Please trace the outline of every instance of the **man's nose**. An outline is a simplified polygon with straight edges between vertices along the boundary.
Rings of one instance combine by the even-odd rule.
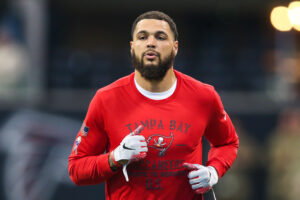
[[[156,46],[156,40],[154,36],[149,36],[147,42],[147,48],[155,48]]]

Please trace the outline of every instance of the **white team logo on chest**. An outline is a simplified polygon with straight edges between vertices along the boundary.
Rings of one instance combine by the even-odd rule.
[[[148,137],[146,141],[148,145],[149,148],[153,148],[159,151],[158,156],[160,157],[164,156],[167,150],[171,145],[174,137],[172,132],[171,131],[170,136],[166,136],[159,134],[154,134]]]

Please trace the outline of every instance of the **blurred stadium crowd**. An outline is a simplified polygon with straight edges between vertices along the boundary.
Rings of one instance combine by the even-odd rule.
[[[219,200],[272,200],[276,199],[295,200],[300,198],[300,166],[300,31],[283,32],[276,31],[269,22],[269,15],[272,7],[284,1],[244,1],[244,5],[229,0],[227,4],[216,1],[201,2],[188,0],[183,3],[173,3],[169,0],[164,3],[154,0],[152,4],[131,0],[127,2],[91,1],[84,3],[78,0],[72,1],[0,0],[0,199],[7,200],[56,200],[69,198],[76,199],[104,199],[104,185],[75,188],[67,175],[67,158],[72,146],[73,140],[80,127],[90,100],[96,90],[132,72],[129,50],[131,24],[137,15],[147,10],[161,10],[172,16],[177,24],[179,35],[179,53],[175,62],[175,68],[199,80],[214,85],[223,100],[225,108],[232,118],[240,138],[240,147],[238,157],[232,168],[215,188]]]

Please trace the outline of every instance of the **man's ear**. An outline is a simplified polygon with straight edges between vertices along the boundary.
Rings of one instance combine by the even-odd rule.
[[[132,51],[133,41],[130,41],[130,51],[132,54]]]
[[[174,54],[176,57],[178,50],[178,44],[179,46],[178,41],[175,41],[173,47]]]

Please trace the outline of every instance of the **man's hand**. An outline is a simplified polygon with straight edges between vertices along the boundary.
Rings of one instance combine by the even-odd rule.
[[[143,130],[143,126],[141,124],[136,130],[125,137],[117,148],[113,151],[114,157],[117,162],[122,165],[127,164],[131,161],[136,161],[140,159],[142,159],[146,157],[146,152],[148,151],[147,144],[145,140],[144,136],[138,134]]]
[[[124,138],[120,144],[112,153],[115,161],[119,164],[123,166],[123,172],[127,182],[128,181],[129,181],[126,169],[127,165],[132,161],[137,161],[146,157],[148,151],[147,144],[145,140],[144,136],[138,134],[143,130],[143,126],[141,124],[138,128]]]
[[[212,186],[216,184],[218,181],[218,176],[217,172],[214,167],[210,166],[207,167],[202,165],[196,164],[184,163],[183,166],[185,167],[189,170],[191,170],[188,175],[189,180],[189,184],[190,182],[192,188],[196,193],[201,194],[205,193],[212,188]]]

